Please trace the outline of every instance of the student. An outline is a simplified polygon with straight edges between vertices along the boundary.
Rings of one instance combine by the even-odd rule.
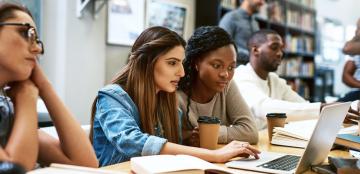
[[[221,28],[216,26],[205,26],[196,29],[194,33],[189,40],[186,49],[186,57],[184,62],[185,72],[185,77],[181,79],[178,92],[179,104],[185,116],[185,123],[189,123],[183,125],[184,129],[184,139],[191,143],[196,141],[190,139],[198,136],[190,136],[193,129],[196,132],[198,126],[197,121],[198,117],[204,115],[218,117],[221,121],[221,126],[219,132],[218,143],[228,143],[234,140],[245,141],[252,144],[258,142],[258,135],[255,123],[251,113],[249,109],[232,79],[236,65],[236,46],[227,32]]]
[[[357,26],[354,37],[350,40],[346,42],[343,49],[343,53],[349,55],[354,56],[346,62],[343,69],[342,80],[346,85],[352,88],[353,88],[353,90],[349,92],[343,97],[337,101],[344,102],[358,100],[360,99],[360,18],[357,22]]]
[[[287,85],[285,80],[280,78],[275,72],[280,64],[283,56],[283,50],[284,44],[280,35],[272,30],[259,30],[252,35],[248,42],[248,44],[250,55],[250,64],[239,66],[236,70],[234,78],[247,103],[251,109],[256,118],[258,128],[261,129],[266,127],[266,113],[279,112],[287,114],[287,121],[292,121],[308,119],[314,119],[318,118],[321,108],[326,104],[316,103],[309,103],[300,96]]]
[[[259,26],[254,16],[258,13],[261,6],[265,4],[265,0],[243,0],[239,8],[228,13],[224,15],[224,17],[219,21],[219,26],[225,29],[231,36],[235,42],[238,49],[237,65],[249,63],[249,53],[246,44],[252,33],[259,30]]]
[[[27,170],[33,169],[37,160],[41,164],[48,165],[51,163],[63,163],[93,167],[97,167],[98,163],[90,142],[87,136],[57,95],[54,89],[42,71],[37,61],[39,55],[44,52],[43,44],[38,38],[34,22],[30,13],[25,7],[18,5],[6,3],[0,3],[0,84],[1,88],[0,103],[0,160],[13,162],[22,165]],[[43,99],[59,136],[59,140],[52,137],[44,132],[38,130],[37,124],[38,124],[36,107],[38,96]]]
[[[181,37],[171,30],[161,27],[152,27],[143,31],[135,42],[132,48],[128,63],[115,78],[112,84],[108,85],[100,90],[93,106],[91,137],[93,140],[93,145],[101,166],[104,166],[121,162],[128,160],[132,157],[139,156],[166,154],[186,154],[195,156],[211,162],[224,162],[234,157],[241,155],[252,155],[256,157],[259,152],[247,143],[239,142],[235,141],[217,150],[210,150],[180,145],[181,141],[181,119],[179,115],[175,91],[181,78],[184,74],[182,63],[184,56],[184,50],[185,42]]]

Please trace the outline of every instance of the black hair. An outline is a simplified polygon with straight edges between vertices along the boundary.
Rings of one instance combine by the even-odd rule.
[[[262,29],[253,33],[252,34],[249,39],[247,43],[247,45],[250,55],[251,53],[251,49],[252,47],[266,42],[267,40],[267,35],[274,34],[274,35],[278,35],[280,34],[275,31],[270,29]]]
[[[189,118],[189,113],[190,99],[192,94],[191,91],[191,87],[196,76],[197,72],[195,68],[195,63],[200,59],[206,54],[217,49],[227,45],[232,44],[237,52],[237,48],[236,45],[229,34],[223,29],[217,26],[203,26],[198,28],[197,28],[193,34],[188,41],[187,45],[185,49],[185,55],[184,66],[185,76],[180,80],[179,85],[179,89],[185,92],[188,96],[187,101],[187,107],[186,116],[188,120]],[[192,124],[188,124],[189,127]]]

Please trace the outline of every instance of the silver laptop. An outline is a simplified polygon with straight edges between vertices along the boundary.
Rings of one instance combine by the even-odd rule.
[[[271,152],[261,152],[260,159],[257,160],[253,158],[245,158],[233,161],[226,163],[227,168],[228,167],[270,173],[301,173],[309,169],[310,165],[317,165],[322,163],[327,156],[335,140],[335,139],[350,106],[351,102],[347,102],[349,103],[333,104],[335,105],[325,106],[321,112],[319,119],[305,150],[302,156],[291,155]]]

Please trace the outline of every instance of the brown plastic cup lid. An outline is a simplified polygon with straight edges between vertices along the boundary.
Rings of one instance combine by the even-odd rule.
[[[266,117],[279,118],[287,118],[286,113],[268,113],[266,116]]]
[[[220,119],[216,117],[203,116],[199,116],[198,120],[196,121],[199,123],[215,124],[220,124]]]

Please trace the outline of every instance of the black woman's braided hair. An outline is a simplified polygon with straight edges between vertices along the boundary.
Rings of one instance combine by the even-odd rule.
[[[192,126],[189,120],[189,115],[190,99],[192,95],[192,91],[191,89],[192,85],[196,79],[197,73],[198,73],[195,68],[195,62],[199,59],[205,54],[227,45],[232,44],[237,52],[236,45],[229,34],[223,29],[217,26],[204,26],[197,28],[193,34],[188,41],[185,51],[185,59],[183,64],[184,66],[185,76],[180,80],[179,85],[179,89],[186,93],[188,97],[187,100],[187,105],[186,116],[188,124],[186,125],[192,128]]]

